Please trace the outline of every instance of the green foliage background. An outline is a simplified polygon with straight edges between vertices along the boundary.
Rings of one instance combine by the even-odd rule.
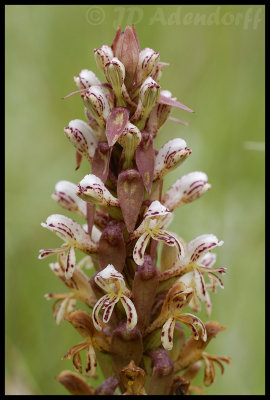
[[[228,327],[207,349],[210,353],[232,356],[232,365],[225,368],[224,377],[217,371],[215,384],[206,390],[206,394],[264,394],[264,212],[264,151],[247,149],[244,142],[264,142],[264,6],[218,6],[100,6],[97,12],[89,6],[6,6],[6,223],[6,393],[67,394],[66,390],[53,379],[62,369],[73,369],[70,360],[60,361],[68,348],[80,341],[79,335],[66,323],[56,326],[51,310],[51,304],[44,299],[44,293],[66,291],[47,266],[51,260],[38,261],[38,249],[59,246],[60,240],[39,225],[52,213],[62,213],[62,209],[50,199],[55,183],[62,179],[78,182],[88,171],[88,164],[84,161],[80,170],[75,172],[75,151],[63,134],[63,127],[74,118],[85,119],[79,94],[62,101],[63,96],[74,90],[73,76],[84,68],[92,69],[102,78],[96,67],[92,50],[104,44],[111,44],[119,19],[122,27],[135,21],[141,47],[150,47],[160,52],[162,61],[170,62],[170,67],[166,67],[161,81],[162,88],[171,90],[178,99],[197,112],[192,115],[176,109],[172,115],[189,122],[189,127],[184,127],[169,121],[162,129],[156,142],[156,149],[173,137],[183,137],[193,152],[186,162],[166,178],[165,189],[186,172],[201,170],[207,173],[213,189],[198,201],[177,209],[171,229],[188,241],[200,234],[212,232],[226,243],[218,250],[218,266],[228,266],[228,272],[224,279],[225,289],[212,296],[214,305],[211,319],[216,319]],[[256,27],[255,15],[261,18]],[[98,23],[99,12],[103,21]],[[207,319],[203,310],[202,319]],[[204,378],[200,375],[198,383]]]

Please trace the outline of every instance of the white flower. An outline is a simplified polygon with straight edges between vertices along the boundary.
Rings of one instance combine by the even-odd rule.
[[[179,255],[183,254],[183,249],[181,244],[175,236],[171,233],[163,229],[168,226],[171,221],[173,217],[172,213],[157,200],[152,202],[144,216],[143,220],[139,227],[134,231],[130,238],[133,239],[140,236],[134,248],[133,252],[133,256],[134,260],[138,265],[142,265],[144,261],[144,256],[145,250],[150,238],[155,239],[153,240],[161,241],[170,246],[177,246]]]
[[[169,189],[163,197],[162,202],[168,209],[172,211],[178,206],[182,204],[191,202],[203,195],[207,191],[212,187],[208,182],[208,178],[206,174],[202,172],[192,172],[183,176],[174,183]]]
[[[59,253],[66,252],[65,275],[66,279],[70,279],[72,276],[75,269],[76,260],[75,253],[75,249],[81,250],[87,254],[97,252],[97,244],[91,240],[89,236],[84,230],[81,225],[69,218],[65,216],[57,214],[53,214],[47,218],[46,223],[41,223],[42,226],[50,230],[60,237],[65,242],[60,248],[52,249],[44,249],[40,250],[39,258],[41,259],[50,255]]]
[[[136,326],[137,322],[137,315],[136,310],[131,300],[126,296],[124,294],[126,287],[124,279],[121,273],[116,270],[113,265],[109,264],[106,268],[99,272],[94,278],[97,285],[101,287],[108,294],[106,294],[98,300],[94,307],[92,316],[94,325],[97,330],[102,330],[102,326],[99,319],[99,313],[101,309],[104,309],[103,318],[103,322],[106,323],[109,321],[116,303],[120,300],[125,310],[127,317],[127,329],[132,330]]]
[[[186,286],[194,288],[194,294],[190,306],[195,312],[200,310],[199,300],[206,304],[206,311],[208,316],[210,315],[212,307],[211,300],[207,289],[211,289],[215,291],[217,283],[222,288],[224,288],[222,280],[215,273],[226,274],[226,268],[212,268],[216,260],[216,255],[209,252],[209,250],[222,245],[223,241],[219,242],[216,236],[212,234],[206,234],[198,237],[193,240],[184,247],[185,251],[185,255],[183,259],[176,262],[176,268],[178,264],[182,270],[187,272],[179,278],[178,281],[185,283]],[[204,275],[207,275],[210,280],[210,283],[205,283]]]

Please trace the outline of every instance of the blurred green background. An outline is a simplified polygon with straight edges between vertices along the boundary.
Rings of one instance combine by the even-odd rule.
[[[170,230],[176,232],[188,241],[203,233],[214,233],[226,243],[218,250],[218,266],[229,267],[224,279],[225,289],[212,296],[214,305],[211,319],[217,319],[228,328],[207,347],[209,353],[232,356],[232,365],[226,367],[223,377],[218,369],[215,384],[206,390],[206,394],[264,395],[264,252],[265,248],[264,156],[264,6],[214,6],[60,6],[25,6],[6,6],[6,187],[6,394],[67,394],[66,390],[53,379],[62,369],[73,369],[71,360],[60,361],[68,348],[80,341],[79,335],[66,323],[56,326],[51,310],[52,304],[44,299],[44,293],[66,291],[47,266],[53,259],[38,261],[38,249],[59,246],[60,240],[39,225],[52,213],[62,213],[62,209],[50,198],[56,182],[63,179],[77,183],[89,170],[86,162],[75,172],[75,151],[63,134],[63,127],[74,118],[84,119],[83,107],[79,94],[62,101],[63,96],[74,90],[73,76],[84,68],[92,69],[101,78],[93,57],[93,49],[112,42],[116,26],[135,23],[142,48],[150,47],[160,52],[162,61],[171,63],[165,69],[160,83],[163,89],[171,90],[178,99],[196,111],[193,115],[174,109],[173,116],[189,122],[189,127],[184,127],[169,121],[161,130],[155,145],[157,149],[171,138],[178,137],[185,139],[192,152],[188,160],[166,178],[165,189],[186,172],[201,170],[207,173],[213,189],[198,201],[177,209]]]

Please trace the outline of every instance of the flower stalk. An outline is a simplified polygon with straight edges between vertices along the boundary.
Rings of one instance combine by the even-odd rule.
[[[47,293],[46,300],[54,299],[53,311],[57,325],[67,320],[82,337],[83,341],[73,345],[62,358],[72,360],[75,371],[63,371],[55,378],[73,395],[171,395],[202,394],[203,388],[192,383],[200,368],[204,367],[204,386],[215,383],[215,364],[224,372],[223,362],[230,364],[229,357],[212,355],[205,351],[209,341],[225,328],[216,321],[203,321],[198,315],[203,303],[209,318],[213,306],[210,293],[224,287],[220,275],[227,273],[225,267],[214,267],[216,256],[211,250],[224,244],[214,234],[203,234],[186,243],[182,237],[168,229],[175,209],[198,199],[211,188],[207,175],[200,171],[191,172],[181,177],[163,194],[163,181],[167,174],[181,165],[192,153],[185,140],[178,138],[171,139],[159,149],[155,149],[155,138],[168,118],[184,125],[184,121],[169,117],[174,108],[189,112],[194,111],[178,101],[160,82],[164,66],[169,64],[160,61],[160,53],[148,47],[141,50],[135,27],[127,26],[123,32],[118,28],[112,46],[104,45],[94,51],[94,56],[105,83],[94,72],[84,69],[73,79],[83,102],[86,120],[74,119],[64,128],[64,135],[75,148],[76,170],[85,159],[90,168],[85,176],[79,176],[76,184],[65,180],[57,182],[51,197],[71,215],[52,214],[42,225],[63,240],[62,246],[52,249],[41,249],[39,259],[56,254],[58,260],[49,266],[68,289],[68,293]],[[97,386],[98,364],[103,374],[103,381]],[[82,302],[87,311],[80,308]]]

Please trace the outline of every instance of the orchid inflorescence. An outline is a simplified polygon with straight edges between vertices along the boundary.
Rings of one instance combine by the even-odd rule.
[[[49,264],[52,270],[70,290],[66,293],[49,293],[46,298],[55,300],[53,310],[57,325],[66,320],[83,336],[83,341],[70,348],[63,358],[72,358],[76,372],[64,371],[56,377],[72,394],[87,395],[123,394],[128,395],[181,394],[202,393],[202,387],[193,385],[192,381],[204,363],[204,385],[211,385],[215,379],[215,362],[224,371],[223,362],[230,364],[229,357],[207,354],[205,349],[211,339],[226,328],[215,321],[204,322],[197,316],[185,311],[188,307],[195,313],[199,312],[203,302],[209,317],[212,309],[211,293],[224,286],[220,277],[227,269],[213,267],[217,257],[211,251],[224,243],[212,234],[204,234],[186,243],[180,236],[167,230],[172,220],[175,208],[194,201],[210,189],[207,174],[198,171],[182,176],[162,195],[163,178],[192,154],[185,141],[179,138],[170,140],[157,151],[154,147],[154,141],[160,128],[169,118],[173,106],[191,113],[192,110],[181,103],[167,90],[162,90],[159,82],[166,63],[160,61],[159,53],[149,48],[140,50],[135,27],[127,26],[124,32],[117,30],[112,46],[105,45],[94,51],[95,60],[106,81],[102,83],[92,71],[85,69],[73,78],[85,108],[86,122],[78,119],[72,120],[64,129],[65,135],[76,150],[76,170],[80,167],[83,157],[90,163],[90,172],[77,185],[64,180],[57,183],[52,198],[64,208],[85,221],[81,224],[64,215],[52,214],[42,225],[60,237],[64,243],[58,248],[41,250],[39,258],[57,254],[57,262]],[[82,375],[96,380],[98,364],[105,380],[95,389]],[[88,307],[88,312],[77,307],[79,301]],[[78,251],[85,254],[78,262]],[[158,258],[157,251],[159,243],[162,247]],[[181,124],[186,125],[183,121],[171,118]],[[81,356],[82,351],[86,354],[83,362]]]

